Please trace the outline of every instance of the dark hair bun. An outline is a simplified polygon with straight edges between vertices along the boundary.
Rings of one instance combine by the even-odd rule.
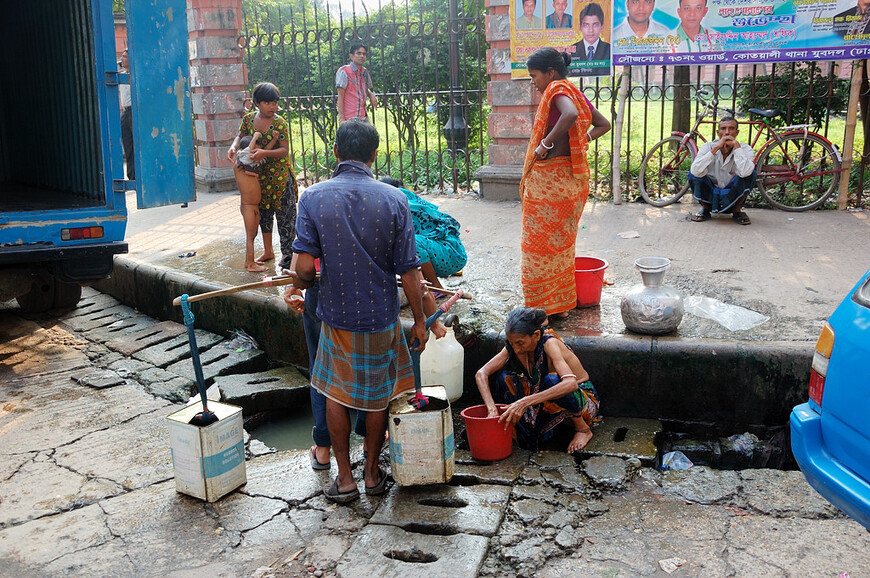
[[[567,68],[568,66],[569,68],[571,61],[571,57],[568,53],[563,51],[560,54]]]

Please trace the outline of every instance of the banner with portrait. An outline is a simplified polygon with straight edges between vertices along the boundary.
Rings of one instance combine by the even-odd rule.
[[[610,0],[511,0],[510,6],[511,46],[511,68],[512,78],[528,78],[525,64],[527,57],[541,47],[551,47],[571,54],[571,63],[569,67],[569,76],[580,76],[584,77],[607,76],[611,74],[612,55],[611,44],[612,16],[613,12]]]
[[[767,2],[755,0],[615,0],[613,37],[613,64],[635,65],[752,63],[867,58],[870,53],[870,0],[776,0]],[[863,2],[869,4],[864,11]]]

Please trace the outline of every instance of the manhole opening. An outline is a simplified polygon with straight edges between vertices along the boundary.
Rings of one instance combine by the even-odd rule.
[[[463,508],[469,505],[467,501],[454,497],[429,497],[427,498],[422,498],[417,500],[417,504],[425,506],[433,506],[449,508]]]
[[[625,440],[628,431],[628,427],[618,427],[614,433],[613,438],[613,442],[621,442]]]
[[[403,561],[409,563],[421,563],[426,564],[436,562],[439,557],[431,553],[423,551],[415,547],[410,549],[396,549],[385,551],[383,554],[386,558]]]

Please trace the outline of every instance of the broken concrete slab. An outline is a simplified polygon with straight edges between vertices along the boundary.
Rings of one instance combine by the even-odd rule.
[[[55,454],[56,463],[89,478],[97,478],[114,482],[129,490],[161,482],[174,477],[165,417],[178,408],[164,402],[160,406],[147,413],[137,415],[132,412],[127,418],[134,418],[110,428],[92,432],[71,443],[58,448]]]
[[[749,510],[779,517],[795,516],[805,518],[833,518],[845,516],[838,509],[826,500],[809,485],[800,471],[782,471],[770,469],[744,470],[737,472],[742,482],[739,497],[734,505],[746,505]]]
[[[191,352],[189,340],[185,329],[185,333],[137,351],[131,355],[135,358],[150,363],[155,366],[164,368],[183,359],[191,356]],[[221,336],[202,330],[196,329],[195,333],[196,345],[201,356],[205,351],[224,340]]]
[[[510,513],[525,525],[537,524],[548,518],[555,510],[554,506],[543,501],[535,499],[525,499],[511,502],[510,507]]]
[[[662,490],[664,494],[674,495],[688,501],[704,504],[713,504],[731,500],[737,495],[740,482],[739,472],[732,471],[716,470],[703,466],[695,466],[687,470],[669,471],[664,473],[662,477]]]
[[[76,381],[81,385],[98,389],[102,389],[124,384],[126,380],[115,372],[111,370],[97,370],[77,377]]]
[[[636,476],[641,464],[637,458],[631,458],[627,460],[617,457],[606,455],[598,455],[582,461],[583,470],[597,488],[608,491],[624,491]]]
[[[171,321],[164,321],[144,328],[125,335],[122,335],[104,344],[111,349],[119,352],[126,356],[130,356],[136,352],[158,343],[167,341],[182,334],[186,333],[186,329],[184,325]]]
[[[15,525],[30,520],[91,504],[107,496],[117,495],[122,491],[120,486],[108,480],[97,478],[92,479],[59,466],[52,461],[34,461],[23,465],[10,478],[0,482],[0,495],[5,496],[0,502],[0,528]]]
[[[528,463],[531,452],[514,446],[511,455],[507,458],[496,462],[482,463],[474,460],[468,450],[456,449],[455,454],[454,483],[465,484],[472,483],[506,485],[511,485],[518,479],[524,468]]]
[[[298,505],[321,493],[330,482],[329,470],[316,472],[311,469],[307,450],[289,450],[258,457],[245,462],[248,482],[240,491],[251,496],[261,496],[280,499],[292,505]]]
[[[45,565],[61,556],[107,543],[113,540],[112,532],[106,525],[106,517],[100,505],[95,504],[85,507],[42,518],[0,530],[0,567],[5,568],[19,567],[23,566],[26,572],[20,576],[41,576]]]
[[[416,534],[395,527],[371,524],[360,532],[350,548],[339,561],[335,570],[338,577],[357,578],[361,576],[377,576],[381,578],[403,578],[409,576],[425,576],[431,578],[454,578],[458,576],[476,576],[484,558],[488,545],[488,538],[463,534],[447,536]]]
[[[657,448],[655,442],[656,436],[663,430],[660,420],[622,417],[615,417],[607,416],[601,423],[593,429],[593,437],[584,449],[576,453],[582,457],[601,456],[605,455],[623,458],[630,458],[634,457],[640,459],[643,465],[650,466],[654,465],[657,453]]]
[[[448,535],[461,533],[491,536],[496,532],[503,518],[511,487],[481,484],[470,487],[458,487],[443,485],[408,487],[394,486],[372,518],[370,523],[394,525],[412,531],[429,534]]]
[[[217,345],[201,353],[200,358],[204,380],[209,385],[215,377],[220,375],[258,372],[266,369],[268,361],[264,351],[257,349],[239,351],[231,350],[224,346],[227,342]],[[188,358],[169,365],[166,370],[180,376],[190,378],[195,376],[192,359]]]
[[[309,404],[309,382],[295,367],[280,367],[261,372],[219,376],[213,381],[219,388],[224,402],[242,407],[245,415],[251,416],[257,413],[278,409],[297,407],[300,403]]]

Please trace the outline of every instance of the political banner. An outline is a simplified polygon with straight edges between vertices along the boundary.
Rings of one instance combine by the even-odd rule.
[[[778,0],[767,2],[755,0],[615,0],[612,49],[614,64],[632,65],[757,63],[774,62],[832,60],[866,58],[870,55],[870,0]]]
[[[542,47],[551,47],[570,54],[569,76],[593,77],[610,75],[612,62],[611,36],[613,11],[609,0],[511,0],[509,12],[511,31],[511,68],[512,78],[528,78],[525,61],[534,51]]]

